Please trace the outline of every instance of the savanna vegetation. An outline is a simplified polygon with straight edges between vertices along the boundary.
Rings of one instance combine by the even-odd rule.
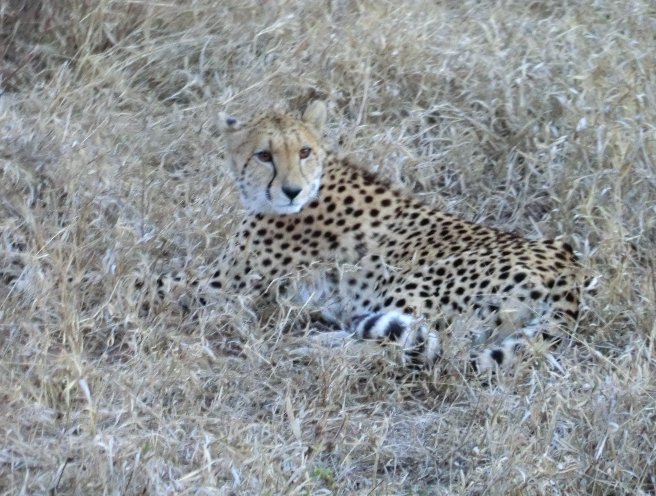
[[[0,2],[0,492],[4,494],[194,494],[476,494],[655,494],[656,481],[656,5],[651,0],[433,1],[109,0],[11,0]],[[580,320],[560,360],[562,371],[545,361],[531,361],[489,383],[459,374],[402,375],[391,357],[372,349],[314,347],[297,321],[304,310],[283,305],[262,320],[245,300],[233,306],[159,301],[155,287],[159,275],[172,271],[204,272],[218,255],[242,213],[223,162],[223,144],[215,123],[219,110],[244,117],[275,105],[296,113],[313,99],[325,99],[331,111],[326,139],[366,166],[443,210],[531,238],[564,236],[574,247],[595,290],[586,292]]]

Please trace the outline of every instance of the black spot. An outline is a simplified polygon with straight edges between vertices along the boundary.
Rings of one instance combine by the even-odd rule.
[[[381,318],[382,314],[374,314],[366,319],[361,325],[361,339],[370,339],[371,335],[371,330],[376,324],[380,318]]]
[[[523,281],[527,276],[527,274],[525,273],[519,273],[515,274],[514,278],[513,278],[516,283],[519,283]]]
[[[577,319],[579,314],[578,310],[574,310],[568,309],[564,311],[569,315],[569,316],[575,320]]]
[[[547,342],[552,343],[553,345],[557,345],[562,341],[561,337],[557,336],[555,336],[545,331],[544,330],[541,334],[543,340]]]
[[[502,364],[504,359],[504,355],[503,351],[499,349],[495,349],[494,351],[493,349],[490,356],[497,364],[501,365]]]
[[[402,323],[399,320],[395,319],[390,322],[386,331],[388,337],[390,341],[398,341],[402,335],[405,329]]]
[[[538,290],[534,290],[530,292],[530,295],[531,299],[535,300],[540,299],[543,295],[544,294],[540,291]]]

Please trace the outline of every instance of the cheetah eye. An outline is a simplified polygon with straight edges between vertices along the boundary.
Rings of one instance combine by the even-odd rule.
[[[304,147],[300,149],[299,154],[300,159],[305,159],[309,157],[312,151],[313,150],[309,147]]]
[[[268,151],[260,151],[255,154],[256,158],[260,161],[265,163],[272,162],[273,160],[272,154]]]

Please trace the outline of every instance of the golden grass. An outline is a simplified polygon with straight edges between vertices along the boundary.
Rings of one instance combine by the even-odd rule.
[[[651,0],[456,1],[236,1],[18,0],[0,5],[0,127],[0,492],[13,494],[653,494],[656,490],[656,276],[656,8]],[[153,281],[166,270],[203,271],[219,252],[240,212],[222,163],[222,144],[213,124],[219,110],[245,115],[277,103],[296,111],[312,98],[327,99],[332,112],[329,137],[368,166],[449,212],[533,237],[565,234],[581,255],[588,274],[601,278],[596,295],[588,295],[574,345],[563,352],[564,375],[541,364],[523,368],[488,387],[456,375],[399,380],[375,354],[360,360],[350,347],[318,350],[300,357],[293,350],[308,345],[305,338],[281,332],[296,315],[282,307],[269,322],[260,322],[245,308],[192,307],[189,312],[151,301]]]

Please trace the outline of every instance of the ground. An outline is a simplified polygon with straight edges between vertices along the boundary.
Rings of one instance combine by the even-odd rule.
[[[656,72],[656,9],[652,1],[454,2],[239,2],[17,1],[0,7],[0,129],[0,430],[0,491],[4,494],[601,494],[653,494],[656,490],[656,357],[656,255]],[[214,121],[220,111],[243,116],[276,103],[295,111],[316,97],[327,101],[331,113],[327,138],[365,165],[432,205],[467,218],[533,238],[566,235],[598,289],[587,295],[573,341],[561,360],[563,372],[536,360],[487,385],[456,374],[399,377],[388,357],[345,348],[314,348],[293,323],[300,311],[283,304],[258,321],[246,302],[229,307],[160,305],[153,297],[155,275],[174,268],[201,271],[210,265],[241,216],[238,199],[222,162],[223,146]]]

